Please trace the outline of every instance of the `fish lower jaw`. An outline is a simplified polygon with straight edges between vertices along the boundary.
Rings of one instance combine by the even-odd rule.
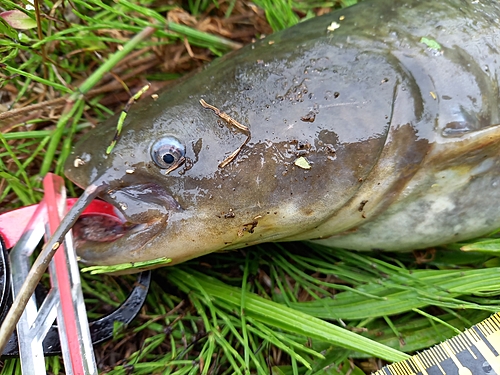
[[[105,194],[101,197],[115,208],[110,212],[103,214],[94,214],[81,217],[74,226],[73,231],[77,253],[82,263],[89,265],[112,265],[135,260],[136,256],[140,258],[142,250],[161,233],[165,234],[168,224],[168,220],[171,213],[180,207],[178,203],[167,194],[163,194],[160,198],[146,194],[138,194],[134,196],[130,190],[123,193],[115,190],[112,194]]]
[[[78,256],[81,263],[88,265],[114,265],[129,262],[137,261],[136,257],[141,256],[142,250],[148,246],[157,237],[159,233],[165,233],[165,229],[167,225],[167,220],[158,220],[139,224],[125,223],[120,227],[118,234],[114,236],[109,235],[99,238],[95,236],[89,237],[75,236],[76,250]],[[101,231],[106,231],[103,227]]]

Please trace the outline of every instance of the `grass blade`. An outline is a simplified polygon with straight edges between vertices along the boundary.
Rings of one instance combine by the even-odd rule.
[[[292,333],[328,342],[346,348],[362,352],[391,361],[398,361],[406,359],[408,355],[370,340],[337,326],[304,313],[289,308],[251,293],[246,293],[246,314],[257,320]],[[203,285],[204,293],[208,294],[213,299],[238,307],[241,300],[241,290],[227,285],[214,278],[195,272],[188,273],[180,267],[169,270],[169,276],[177,285],[182,284],[196,290],[200,290],[200,286]]]

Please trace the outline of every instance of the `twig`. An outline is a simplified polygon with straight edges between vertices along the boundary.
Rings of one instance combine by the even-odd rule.
[[[66,103],[68,96],[67,96],[34,104],[28,105],[24,107],[13,109],[0,113],[0,121],[25,114],[26,113],[31,113],[39,109],[42,109],[63,107]],[[123,87],[121,84],[115,80],[90,91],[84,96],[87,100],[92,98],[97,95],[117,90]],[[137,69],[128,73],[121,78],[124,81],[132,77],[136,76],[143,71],[148,69],[157,64],[157,61],[151,61]]]
[[[215,114],[224,120],[228,123],[249,134],[249,128],[246,126],[241,124],[228,115],[224,112],[220,111],[219,109],[212,105],[208,104],[205,100],[201,99],[200,98],[200,103],[203,107],[207,109],[211,109]]]
[[[0,120],[4,120],[13,117],[23,114],[27,112],[31,112],[40,109],[45,109],[52,106],[63,106],[66,101],[65,97],[55,99],[46,101],[35,104],[30,105],[20,108],[13,109],[2,113],[0,113]]]
[[[122,111],[119,118],[117,125],[116,131],[113,139],[111,143],[106,150],[106,154],[109,155],[116,144],[120,136],[124,121],[132,105],[150,88],[149,84],[145,85],[145,86],[129,99],[125,107]]]
[[[225,159],[219,164],[219,168],[223,168],[229,164],[230,162],[234,160],[241,151],[243,147],[247,144],[251,137],[250,131],[248,127],[240,123],[234,119],[224,112],[221,111],[216,107],[207,103],[204,99],[200,99],[200,103],[204,108],[212,110],[216,115],[225,121],[229,124],[236,127],[247,135],[246,139],[241,146],[240,146],[234,151]]]

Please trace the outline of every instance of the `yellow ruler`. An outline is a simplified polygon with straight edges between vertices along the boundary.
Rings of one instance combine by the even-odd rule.
[[[500,313],[497,313],[453,338],[413,356],[406,360],[389,365],[374,373],[374,375],[481,375],[500,375]]]

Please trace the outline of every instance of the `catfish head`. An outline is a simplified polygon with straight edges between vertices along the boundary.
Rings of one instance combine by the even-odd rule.
[[[497,228],[498,209],[491,203],[500,193],[497,188],[498,142],[500,136],[497,57],[488,38],[498,32],[488,15],[498,14],[498,6],[457,5],[458,1],[416,1],[380,0],[361,4],[310,20],[264,39],[213,62],[208,68],[153,97],[134,104],[123,122],[123,129],[111,153],[106,152],[114,138],[118,119],[112,119],[92,130],[76,145],[66,165],[66,176],[83,188],[94,184],[104,191],[100,197],[114,205],[123,217],[124,225],[102,222],[79,226],[83,235],[76,251],[85,263],[107,265],[170,258],[174,264],[215,251],[235,249],[263,242],[323,239],[330,245],[362,250],[379,249],[409,250],[470,238]],[[435,38],[430,48],[422,36]],[[470,24],[483,25],[471,30]]]
[[[216,61],[203,71],[152,98],[144,99],[133,105],[123,123],[123,129],[112,152],[105,153],[115,136],[118,119],[114,118],[87,133],[75,147],[66,164],[66,176],[82,188],[92,184],[106,187],[100,197],[114,206],[123,214],[124,226],[91,225],[76,250],[85,263],[104,265],[143,261],[166,257],[174,264],[215,251],[233,249],[263,242],[309,238],[308,232],[327,219],[352,196],[371,169],[384,146],[392,112],[398,72],[384,54],[363,52],[357,47],[334,47],[326,30],[332,17],[316,20],[273,36],[273,43],[263,40]],[[98,230],[104,233],[102,237],[88,233]]]

